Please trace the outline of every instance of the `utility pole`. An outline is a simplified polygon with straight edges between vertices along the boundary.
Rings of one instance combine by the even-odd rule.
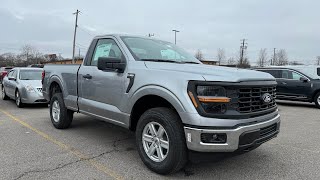
[[[148,37],[151,37],[155,35],[150,33],[149,32]]]
[[[79,49],[79,56],[78,56],[80,60],[80,47]]]
[[[274,48],[273,60],[271,61],[271,65],[274,65],[275,64],[276,56],[276,48]]]
[[[176,33],[181,31],[175,30],[171,30],[175,32],[175,45],[176,43]]]
[[[243,60],[244,57],[244,50],[247,49],[247,45],[246,47],[247,43],[245,43],[246,39],[242,39],[241,41],[242,41],[240,48],[240,63],[238,64],[242,65],[243,63],[244,58]]]
[[[81,12],[77,9],[78,10],[74,13],[72,13],[76,15],[75,25],[74,32],[73,47],[73,51],[72,62],[74,65],[75,61],[75,48],[76,34],[78,25],[77,24],[78,18],[78,14]]]

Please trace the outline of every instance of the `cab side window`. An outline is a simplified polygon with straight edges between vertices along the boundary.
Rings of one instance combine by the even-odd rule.
[[[302,78],[303,76],[295,72],[292,72],[292,79],[295,80],[300,80],[301,76]]]
[[[281,75],[279,70],[273,70],[269,69],[267,70],[260,70],[262,71],[270,74],[275,78],[281,78]]]
[[[282,77],[280,78],[288,79],[292,79],[292,74],[289,73],[292,72],[287,70],[282,70]],[[289,76],[291,75],[291,77]]]
[[[113,39],[99,39],[97,43],[92,57],[90,65],[93,66],[97,66],[98,61],[99,57],[104,57],[113,58],[122,59],[123,55],[120,49],[116,43]]]
[[[288,70],[282,70],[282,78],[286,79],[295,80],[300,80],[301,77],[304,77],[298,73],[294,71]]]

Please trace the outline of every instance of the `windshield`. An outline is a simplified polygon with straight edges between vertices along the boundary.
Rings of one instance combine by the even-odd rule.
[[[20,72],[19,79],[22,80],[41,80],[42,76],[42,71],[28,70],[21,70]]]
[[[123,36],[122,39],[125,43],[126,45],[134,55],[136,60],[149,61],[161,61],[166,62],[187,63],[199,63],[201,62],[191,55],[175,45],[171,43],[159,40],[145,38],[139,37],[135,37]]]

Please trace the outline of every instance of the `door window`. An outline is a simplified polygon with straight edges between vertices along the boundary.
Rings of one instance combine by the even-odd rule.
[[[12,76],[14,71],[10,71],[7,76],[8,76],[8,78],[14,77]]]
[[[282,78],[286,79],[295,80],[300,80],[301,77],[304,77],[302,75],[294,71],[286,70],[282,70]]]
[[[301,80],[299,79],[303,76],[295,72],[292,72],[292,79],[295,80]]]
[[[101,57],[106,57],[113,58],[122,59],[122,54],[120,49],[116,43],[113,39],[99,39],[96,46],[94,52],[91,62],[91,66],[97,66],[98,58]]]
[[[13,71],[12,77],[16,79],[17,79],[17,70]]]
[[[278,70],[271,70],[267,69],[269,70],[260,70],[262,71],[270,74],[275,78],[281,78],[280,71]]]
[[[280,78],[288,79],[292,79],[292,74],[290,74],[291,73],[287,70],[282,70],[282,77]],[[291,77],[289,76],[291,75]]]

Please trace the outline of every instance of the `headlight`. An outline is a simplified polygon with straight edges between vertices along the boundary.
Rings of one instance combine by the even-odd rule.
[[[34,92],[34,88],[32,86],[28,85],[26,85],[26,88],[27,92]]]
[[[217,114],[224,114],[227,110],[227,105],[230,101],[230,98],[227,97],[226,89],[224,87],[220,86],[196,86],[196,95],[192,95],[194,94],[192,92],[188,92],[188,93],[196,108],[198,107],[198,103],[200,104],[203,109],[206,113]]]

